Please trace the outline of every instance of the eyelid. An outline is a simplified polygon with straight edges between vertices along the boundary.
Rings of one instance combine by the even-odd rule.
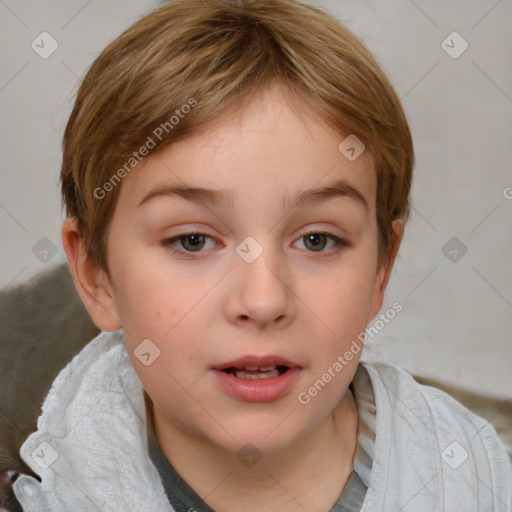
[[[347,240],[327,231],[323,231],[320,229],[312,229],[302,234],[295,240],[297,241],[302,239],[307,236],[311,234],[316,234],[323,235],[334,241],[335,247],[329,251],[324,252],[308,251],[307,250],[308,254],[314,255],[318,258],[327,257],[331,256],[336,255],[342,250],[351,245]]]
[[[173,253],[178,254],[186,259],[198,259],[202,254],[208,251],[189,251],[176,249],[173,244],[183,238],[193,235],[199,235],[204,237],[208,239],[215,240],[213,237],[199,230],[191,230],[179,233],[171,237],[165,238],[161,243],[162,246]],[[218,245],[217,241],[215,245]]]

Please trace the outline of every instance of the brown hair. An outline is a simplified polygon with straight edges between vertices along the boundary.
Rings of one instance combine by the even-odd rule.
[[[414,156],[411,135],[399,98],[377,62],[356,36],[334,18],[318,8],[293,0],[175,0],[151,12],[135,23],[109,45],[94,62],[83,80],[63,138],[63,159],[61,173],[62,198],[68,216],[76,217],[86,252],[92,261],[108,272],[106,257],[106,238],[121,184],[117,184],[143,154],[142,148],[151,138],[157,151],[178,140],[217,123],[221,115],[233,110],[240,112],[256,93],[276,82],[283,85],[290,99],[343,134],[355,134],[372,153],[376,165],[377,183],[378,263],[387,262],[392,241],[392,220],[407,220]]]

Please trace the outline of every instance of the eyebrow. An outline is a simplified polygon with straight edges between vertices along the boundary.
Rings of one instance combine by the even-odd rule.
[[[323,201],[337,197],[347,197],[353,199],[367,211],[369,211],[369,205],[364,195],[359,190],[343,179],[339,179],[331,184],[326,186],[313,189],[299,190],[294,192],[291,196],[287,196],[284,201],[284,206],[296,206]]]
[[[160,196],[174,196],[181,197],[189,201],[200,203],[205,203],[217,206],[234,206],[234,195],[232,190],[222,190],[207,188],[193,187],[185,185],[173,184],[161,184],[154,187],[141,201],[138,206],[140,206]]]
[[[168,197],[177,196],[196,203],[204,203],[215,206],[233,207],[235,202],[235,198],[233,190],[219,189],[196,187],[178,184],[161,184],[154,187],[140,202],[138,206],[145,204],[157,197],[166,196]],[[366,199],[363,194],[344,179],[340,179],[327,186],[314,189],[296,190],[290,195],[284,198],[283,205],[285,208],[309,204],[327,200],[336,197],[347,197],[352,199],[369,211],[369,207]]]

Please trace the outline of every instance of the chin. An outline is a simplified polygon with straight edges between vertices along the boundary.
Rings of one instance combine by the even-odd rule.
[[[293,413],[288,416],[281,411],[279,415],[255,415],[251,418],[246,414],[237,421],[224,422],[223,426],[225,430],[216,428],[214,432],[210,431],[207,435],[209,442],[226,451],[235,454],[239,457],[247,451],[253,450],[261,454],[278,452],[289,448],[309,431],[314,425],[297,424],[297,415]]]

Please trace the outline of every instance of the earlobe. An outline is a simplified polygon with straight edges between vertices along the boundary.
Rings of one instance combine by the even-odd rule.
[[[77,218],[69,217],[64,220],[62,228],[62,241],[76,288],[88,312],[96,326],[103,331],[114,331],[120,328],[120,323],[118,317],[113,291],[106,272],[91,261],[84,249],[77,225]]]

